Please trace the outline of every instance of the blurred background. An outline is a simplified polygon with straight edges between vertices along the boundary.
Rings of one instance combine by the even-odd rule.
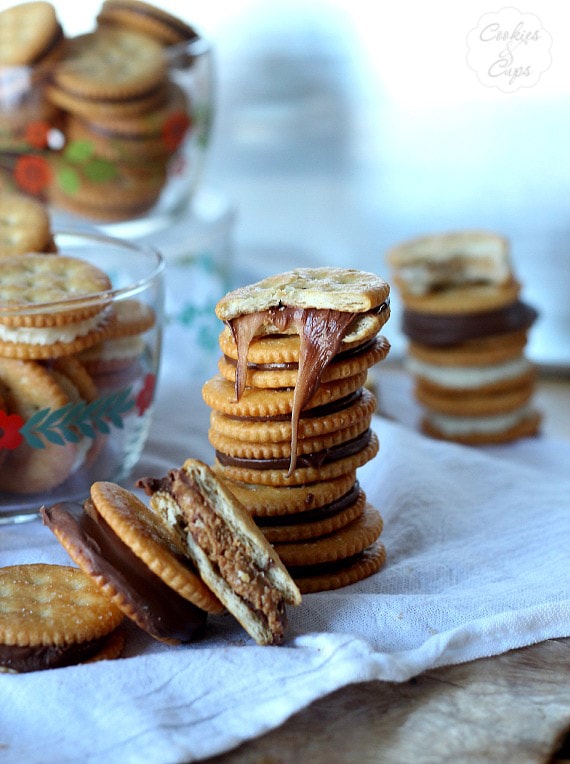
[[[468,62],[468,36],[484,14],[500,12],[504,5],[487,0],[379,3],[370,0],[215,0],[192,4],[182,0],[166,0],[158,5],[184,18],[212,41],[215,51],[217,98],[214,134],[203,186],[225,197],[236,210],[233,244],[235,282],[301,265],[333,264],[374,270],[390,279],[384,260],[386,249],[401,240],[419,234],[466,227],[488,227],[510,238],[515,269],[523,285],[523,298],[539,309],[541,315],[530,336],[529,355],[547,370],[570,371],[570,152],[568,148],[570,97],[570,4],[552,0],[528,0],[515,12],[534,14],[541,26],[540,52],[529,54],[537,76],[505,93]],[[55,4],[68,34],[90,30],[100,5],[99,0],[61,0]],[[399,304],[395,293],[389,334],[396,355],[404,343],[398,332]],[[14,4],[0,0],[0,8]]]

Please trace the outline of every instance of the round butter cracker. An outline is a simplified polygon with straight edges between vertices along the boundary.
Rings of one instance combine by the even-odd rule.
[[[74,464],[77,452],[77,445],[68,441],[61,445],[46,441],[43,448],[33,448],[24,442],[8,454],[0,469],[0,491],[20,494],[31,494],[52,489],[63,482],[70,474]],[[58,409],[69,403],[70,399],[67,392],[48,369],[33,361],[23,361],[0,357],[0,378],[9,414],[18,414],[26,421],[42,409]]]
[[[102,311],[108,301],[105,292],[111,289],[111,283],[107,274],[96,266],[81,259],[62,255],[47,257],[41,253],[30,253],[7,258],[1,262],[0,275],[0,323],[13,327],[54,327],[85,320]],[[56,309],[49,303],[58,303]]]
[[[475,313],[496,310],[515,302],[520,294],[521,286],[517,280],[512,279],[505,284],[496,286],[486,285],[475,285],[463,286],[426,295],[413,295],[408,293],[401,295],[406,309],[419,313],[450,315],[464,313]]]
[[[321,566],[310,566],[290,569],[291,574],[297,585],[302,595],[326,591],[330,591],[352,585],[373,575],[381,569],[386,559],[386,550],[381,540],[376,542],[359,554],[354,557],[334,563]]]
[[[372,344],[364,346],[361,353],[351,354],[348,358],[337,357],[327,365],[321,377],[321,384],[353,376],[367,370],[387,357],[390,347],[388,341],[382,337],[377,337]],[[250,364],[247,369],[246,386],[261,388],[277,388],[292,387],[296,384],[298,373],[298,364],[292,363],[295,368],[278,369],[279,362],[269,360],[264,363],[276,368],[258,368]],[[236,363],[225,357],[221,357],[218,367],[221,375],[234,383],[236,375]]]
[[[36,563],[9,566],[0,569],[0,645],[18,648],[30,648],[35,655],[24,657],[17,650],[13,656],[3,648],[0,652],[3,657],[1,665],[5,670],[27,671],[78,662],[75,658],[67,660],[64,651],[66,647],[79,648],[113,633],[123,619],[123,613],[112,604],[90,577],[75,567]],[[109,653],[109,645],[104,642],[84,652],[79,660],[92,659],[102,647],[103,654],[97,657],[114,657],[118,654],[116,648]],[[55,652],[55,656],[50,659],[46,653]],[[63,652],[58,655],[58,648]]]
[[[275,548],[286,567],[296,567],[335,562],[358,554],[371,545],[379,538],[383,529],[383,520],[378,510],[367,502],[363,514],[349,525],[334,533],[307,541],[275,544]]]
[[[4,258],[34,252],[44,252],[51,248],[52,244],[50,220],[47,208],[38,201],[22,194],[0,191],[0,258]]]
[[[113,483],[98,481],[91,486],[91,498],[98,512],[123,543],[127,546],[158,576],[170,587],[183,597],[201,609],[213,613],[223,612],[223,606],[201,580],[196,571],[180,559],[185,553],[172,529],[162,521],[160,517],[129,491]]]
[[[356,481],[356,472],[352,471],[331,479],[306,485],[290,486],[275,486],[235,481],[227,478],[219,466],[214,466],[214,470],[223,481],[227,487],[254,517],[268,517],[279,515],[295,514],[305,511],[310,511],[338,500],[354,486]]]
[[[370,422],[377,405],[376,397],[370,390],[363,388],[354,395],[346,398],[346,405],[319,416],[302,416],[299,421],[298,430],[298,438],[315,437],[343,429],[363,420]],[[292,427],[290,418],[276,419],[254,419],[250,421],[245,418],[229,416],[213,410],[210,416],[210,427],[221,435],[250,442],[269,443],[291,441]],[[338,403],[345,403],[341,398]]]
[[[47,55],[53,46],[62,36],[61,28],[59,24],[54,6],[49,2],[45,2],[41,0],[30,0],[32,1],[19,3],[0,11],[0,67],[10,67],[29,66],[41,62],[42,58]]]
[[[473,417],[495,415],[516,410],[529,402],[534,393],[534,383],[532,379],[521,385],[504,390],[502,389],[489,392],[470,391],[462,394],[458,393],[451,395],[447,392],[436,392],[433,388],[418,382],[415,387],[414,392],[416,398],[423,406],[432,411],[453,416]]]
[[[354,269],[325,267],[321,268],[302,268],[268,277],[255,283],[234,290],[221,299],[216,306],[216,315],[222,320],[228,320],[240,315],[257,312],[280,306],[292,306],[299,308],[331,309],[343,312],[358,313],[366,313],[376,308],[386,301],[389,295],[389,285],[380,277],[374,274]]]
[[[294,389],[290,388],[282,389],[266,389],[246,388],[240,400],[236,402],[234,385],[229,381],[218,375],[207,380],[202,389],[203,399],[210,408],[228,415],[247,417],[271,417],[292,413]],[[366,381],[367,373],[362,372],[352,377],[321,384],[305,410],[324,405],[333,401],[341,399],[361,388]]]
[[[72,94],[79,99],[93,100],[97,99],[119,102],[145,93],[164,83],[166,75],[166,61],[160,45],[144,35],[121,29],[105,29],[80,35],[68,41],[63,59],[54,69],[52,76],[53,85],[61,90]]]

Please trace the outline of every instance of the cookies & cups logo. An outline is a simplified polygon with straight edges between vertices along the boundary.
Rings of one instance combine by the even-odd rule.
[[[467,57],[468,64],[476,73],[480,82],[487,87],[495,87],[506,93],[511,93],[523,87],[530,87],[536,84],[551,64],[551,52],[552,38],[549,32],[543,28],[540,18],[531,13],[524,13],[514,7],[507,7],[498,11],[484,14],[479,20],[477,26],[471,29],[467,37],[468,52]]]

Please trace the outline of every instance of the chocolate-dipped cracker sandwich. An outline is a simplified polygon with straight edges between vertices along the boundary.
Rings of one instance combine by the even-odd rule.
[[[386,254],[404,305],[402,330],[409,340],[406,362],[415,384],[414,393],[424,411],[421,426],[424,432],[434,437],[473,445],[503,442],[535,434],[539,427],[541,417],[532,404],[536,370],[525,354],[528,332],[537,317],[537,311],[520,299],[521,286],[514,272],[508,240],[492,232],[467,230],[415,238],[394,247]]]
[[[125,639],[121,624],[125,615],[108,598],[91,578],[82,571],[70,566],[32,563],[0,567],[0,673],[24,673],[120,657]]]
[[[339,587],[377,571],[384,561],[384,548],[379,539],[383,524],[377,510],[370,506],[356,478],[356,470],[376,456],[380,443],[370,426],[377,400],[365,386],[369,368],[386,357],[390,344],[379,332],[389,317],[389,285],[375,274],[344,268],[306,268],[283,273],[230,292],[216,305],[216,314],[226,325],[220,336],[221,357],[218,374],[203,385],[203,398],[212,410],[209,437],[216,456],[213,468],[247,509],[277,551],[287,555],[285,563],[302,593]]]
[[[299,605],[301,601],[300,592],[279,558],[244,508],[207,465],[197,459],[187,459],[180,469],[173,469],[162,479],[143,478],[138,484],[150,495],[151,507],[178,536],[192,559],[202,579],[251,636],[261,645],[277,645],[283,642],[287,621],[286,604]]]
[[[66,502],[40,509],[44,524],[48,526],[76,564],[98,585],[110,603],[155,639],[170,644],[192,641],[203,629],[209,613],[221,613],[224,607],[201,579],[185,549],[171,529],[134,494],[114,483],[97,482],[92,485],[89,498],[82,506]]]

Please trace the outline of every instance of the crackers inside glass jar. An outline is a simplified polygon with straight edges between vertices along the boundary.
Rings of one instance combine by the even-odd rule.
[[[0,169],[0,187],[20,191],[47,202],[68,215],[108,225],[143,219],[164,220],[185,209],[196,187],[210,133],[212,102],[210,46],[191,25],[147,3],[106,1],[101,6],[92,31],[70,37],[54,6],[47,2],[21,3],[0,12],[0,149],[3,159]]]

